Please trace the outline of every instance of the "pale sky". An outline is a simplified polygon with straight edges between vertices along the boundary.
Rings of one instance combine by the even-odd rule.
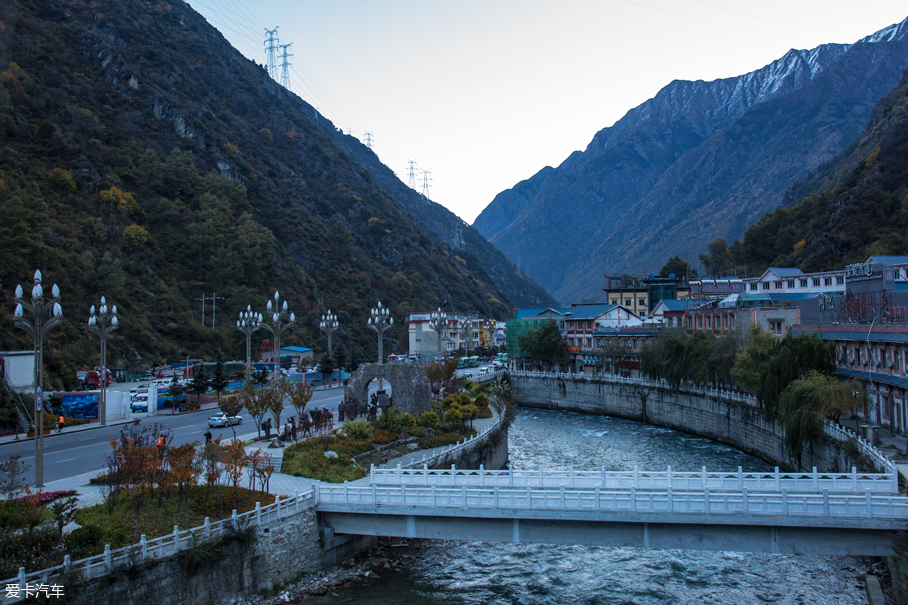
[[[807,49],[825,43],[850,43],[908,17],[905,1],[803,0],[346,0],[187,0],[245,56],[263,64],[265,29],[277,27],[281,44],[292,43],[291,89],[345,131],[365,142],[365,132],[372,132],[374,151],[407,184],[409,160],[415,160],[422,190],[422,170],[431,170],[430,197],[470,223],[498,193],[533,175],[546,165],[558,166],[573,150],[584,150],[596,132],[612,124],[674,79],[711,80],[739,75],[763,67],[792,48]]]

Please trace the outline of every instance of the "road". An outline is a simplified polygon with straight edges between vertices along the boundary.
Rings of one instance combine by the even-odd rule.
[[[85,430],[47,435],[44,439],[44,481],[48,482],[74,475],[105,468],[104,458],[110,453],[109,440],[118,436],[123,424]],[[157,422],[171,429],[174,446],[204,440],[203,434],[208,429],[207,418],[218,410],[214,408],[195,412],[172,415],[162,410],[159,415],[141,419],[143,423]],[[22,460],[30,469],[26,474],[27,479],[33,479],[34,451],[34,441],[30,440],[0,444],[0,460],[19,454]],[[337,406],[343,399],[343,388],[316,391],[306,409],[327,408],[337,416]],[[235,427],[238,435],[254,433],[256,429],[251,417],[245,409],[241,413],[243,423]],[[230,427],[210,429],[214,437],[233,438],[233,433]],[[291,406],[285,405],[281,416],[282,421],[297,413]]]

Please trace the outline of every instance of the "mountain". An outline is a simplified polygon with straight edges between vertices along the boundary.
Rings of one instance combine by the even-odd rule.
[[[603,286],[602,274],[645,270],[655,273],[673,254],[696,256],[712,238],[736,239],[758,217],[782,203],[787,187],[845,148],[865,126],[875,102],[894,87],[908,61],[908,19],[851,45],[827,44],[811,50],[793,51],[759,70],[738,77],[706,82],[674,81],[611,126],[597,133],[585,151],[574,153],[555,169],[546,167],[535,176],[496,197],[474,222],[476,228],[561,302],[595,296]],[[533,253],[545,242],[545,256]]]
[[[31,339],[12,324],[14,287],[22,283],[29,292],[32,273],[41,268],[47,285],[57,282],[62,292],[63,326],[49,333],[46,361],[51,387],[74,386],[74,367],[98,364],[98,341],[85,327],[90,306],[104,296],[119,308],[121,328],[108,341],[108,365],[135,370],[186,356],[243,358],[246,338],[233,327],[238,313],[249,305],[260,312],[276,290],[298,317],[281,342],[327,350],[319,328],[319,316],[331,308],[341,322],[334,344],[363,360],[377,356],[377,338],[367,325],[370,310],[380,299],[397,320],[386,336],[388,353],[407,348],[405,316],[411,310],[441,307],[503,319],[514,311],[514,301],[545,300],[545,293],[513,267],[496,254],[464,235],[473,254],[448,244],[408,209],[393,182],[382,182],[352,156],[351,145],[339,146],[336,128],[302,100],[274,83],[262,67],[244,58],[193,9],[180,0],[112,0],[92,4],[79,0],[14,0],[0,3],[0,252],[0,326],[0,346],[6,349],[31,349]],[[263,329],[252,338],[255,351],[266,333]],[[211,298],[216,295],[216,328]]]
[[[908,69],[897,86],[876,104],[867,127],[844,151],[788,190],[785,197],[803,196],[798,203],[784,206],[763,216],[744,233],[742,262],[759,266],[796,266],[807,272],[841,268],[846,264],[862,262],[872,255],[908,255]]]

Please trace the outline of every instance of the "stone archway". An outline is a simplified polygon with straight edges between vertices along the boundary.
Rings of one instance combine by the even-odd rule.
[[[345,400],[349,402],[368,402],[368,386],[373,379],[380,378],[387,380],[391,387],[394,406],[400,411],[416,415],[422,412],[431,410],[431,384],[426,376],[423,364],[417,363],[400,363],[386,364],[373,363],[361,365],[351,376],[345,388]]]

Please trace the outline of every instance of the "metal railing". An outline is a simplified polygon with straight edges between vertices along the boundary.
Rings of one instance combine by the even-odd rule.
[[[18,576],[1,581],[0,586],[18,585],[20,592],[24,593],[26,586],[38,584],[50,585],[51,579],[74,570],[80,570],[81,577],[86,580],[106,575],[119,567],[127,566],[171,556],[200,542],[210,540],[227,534],[231,528],[235,530],[248,525],[256,527],[304,512],[308,501],[315,503],[315,492],[311,490],[282,500],[278,495],[273,503],[263,507],[257,502],[254,510],[239,514],[234,509],[231,517],[211,523],[207,516],[203,525],[182,531],[175,525],[173,533],[147,541],[143,533],[139,542],[129,546],[113,550],[106,544],[103,553],[74,561],[67,554],[62,565],[26,573],[24,568],[20,568]],[[6,598],[3,603],[13,603],[19,600]]]
[[[11,387],[6,377],[3,378],[3,387],[13,404],[16,410],[20,428],[24,432],[30,430],[34,423],[31,412],[28,405],[23,401],[20,393]]]
[[[606,490],[599,488],[584,488],[498,487],[473,487],[407,486],[385,486],[317,485],[315,490],[318,510],[351,512],[350,507],[363,506],[363,513],[375,513],[375,505],[408,507],[401,514],[414,514],[413,507],[449,508],[452,515],[462,517],[478,517],[477,509],[515,509],[539,511],[603,511],[641,513],[697,513],[715,515],[751,515],[797,517],[829,517],[859,519],[871,518],[908,519],[908,497],[874,494],[868,490],[863,494],[832,494],[826,489],[817,494],[791,493],[784,489],[780,492],[724,491],[703,490],[678,492],[670,488],[663,490]],[[551,519],[561,518],[557,513]],[[391,512],[387,507],[382,512]]]
[[[704,490],[737,491],[749,490],[762,492],[786,490],[790,493],[821,493],[824,489],[832,493],[866,493],[898,494],[898,487],[894,485],[890,474],[860,473],[854,468],[848,473],[820,473],[815,466],[811,472],[781,472],[777,466],[773,472],[743,472],[742,467],[730,472],[707,471],[704,465],[700,471],[679,472],[668,467],[666,471],[611,471],[604,468],[595,471],[573,470],[526,469],[486,470],[481,464],[479,469],[412,469],[401,468],[383,469],[372,468],[369,481],[378,485],[436,486],[525,487],[552,487],[618,489],[664,490],[670,488],[675,490],[700,491]]]

